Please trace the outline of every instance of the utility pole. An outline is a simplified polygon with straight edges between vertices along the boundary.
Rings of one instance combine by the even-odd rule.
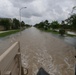
[[[21,10],[25,8],[26,8],[28,7],[23,7],[19,9],[20,19],[20,34],[21,32],[21,28],[22,30],[21,23]]]

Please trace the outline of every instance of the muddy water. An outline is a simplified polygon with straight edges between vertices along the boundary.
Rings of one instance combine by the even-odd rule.
[[[2,38],[0,38],[0,55],[8,49],[11,45],[17,41],[19,36],[20,36],[19,32],[18,34],[12,35]]]
[[[51,75],[74,75],[74,71],[76,60],[76,58],[74,56],[76,55],[76,51],[75,48],[69,45],[63,41],[59,39],[54,37],[48,33],[42,32],[37,29],[33,27],[28,29],[27,29],[20,34],[22,35],[13,35],[4,39],[0,40],[0,50],[3,50],[1,51],[0,51],[1,55],[4,51],[6,47],[7,48],[11,45],[16,41],[19,41],[20,40],[21,45],[22,61],[22,65],[26,68],[28,68],[28,75],[36,75],[40,67],[42,67]]]
[[[76,49],[76,37],[72,37],[64,36],[64,37],[57,34],[58,35],[54,34],[50,34],[53,35],[55,37],[56,37],[62,40],[70,45],[75,47]]]
[[[42,67],[51,75],[74,75],[74,69],[76,61],[75,57],[74,56],[76,55],[76,51],[75,48],[67,44],[59,39],[52,36],[47,33],[39,31],[38,29],[31,27],[33,28],[28,29],[23,32],[22,33],[21,40],[21,44],[22,60],[23,65],[26,69],[27,67],[29,71],[29,74],[27,75],[36,75],[40,67]]]

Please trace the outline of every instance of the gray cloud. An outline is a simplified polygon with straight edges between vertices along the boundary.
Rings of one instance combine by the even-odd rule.
[[[33,0],[9,0],[14,3],[17,2],[15,3],[20,2],[18,3],[30,2],[35,1]]]
[[[28,7],[26,9],[22,9],[21,12],[22,20],[26,21],[25,22],[25,23],[34,24],[39,22],[42,21],[46,20],[46,19],[50,21],[48,22],[54,21],[52,20],[56,20],[60,21],[65,19],[70,15],[68,14],[72,11],[72,7],[76,5],[76,0],[63,0],[65,1],[59,0],[1,0],[0,3],[0,17],[11,17],[11,18],[15,17],[19,19],[19,9],[22,7],[26,7],[24,6]]]
[[[33,0],[10,0],[10,1],[13,5],[15,7],[21,7],[25,6],[31,2],[35,1]]]

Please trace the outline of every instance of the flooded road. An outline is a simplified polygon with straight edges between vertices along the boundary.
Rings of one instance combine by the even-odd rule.
[[[53,35],[55,37],[56,37],[62,40],[70,45],[75,47],[76,49],[76,37],[72,37],[64,36],[64,37],[57,34],[58,35],[54,34],[50,34]]]
[[[75,59],[76,52],[75,48],[70,45],[69,45],[65,42],[64,41],[54,37],[55,36],[50,35],[50,33],[42,32],[39,30],[33,27],[31,28],[29,28],[25,30],[20,34],[22,35],[17,35],[12,37],[9,39],[6,39],[8,40],[4,42],[5,44],[9,43],[10,46],[13,42],[14,42],[18,40],[20,40],[21,47],[22,65],[26,68],[28,68],[28,75],[37,75],[37,73],[39,69],[39,68],[43,67],[50,75],[74,75],[74,71],[76,62],[76,57]],[[12,41],[11,39],[12,38]],[[12,42],[9,42],[10,41]]]

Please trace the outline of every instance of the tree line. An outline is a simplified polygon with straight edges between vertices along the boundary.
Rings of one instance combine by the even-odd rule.
[[[64,20],[60,23],[57,21],[53,21],[50,23],[49,24],[48,20],[46,20],[34,25],[35,27],[45,30],[53,29],[51,30],[54,30],[56,29],[61,30],[59,31],[65,33],[65,29],[66,30],[76,31],[76,14],[72,14],[70,17]]]
[[[17,29],[21,28],[20,27],[20,23],[22,28],[26,27],[30,27],[30,25],[24,23],[24,21],[21,21],[21,23],[18,19],[14,18],[13,19],[7,18],[1,18],[0,21],[0,26],[3,26],[4,28],[4,30]]]

